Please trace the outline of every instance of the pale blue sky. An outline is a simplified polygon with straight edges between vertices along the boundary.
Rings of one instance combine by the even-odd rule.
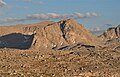
[[[1,2],[5,2],[7,4],[1,7],[0,8],[0,25],[13,25],[23,23],[35,23],[46,20],[59,21],[59,20],[71,17],[75,18],[79,23],[83,24],[89,29],[97,28],[99,30],[98,28],[103,29],[105,29],[109,27],[105,25],[107,24],[111,24],[117,26],[119,23],[120,25],[120,0],[4,0]],[[79,14],[79,15],[76,14],[80,13]],[[39,17],[36,17],[37,16]],[[54,17],[55,16],[57,17]],[[67,17],[64,17],[65,16]],[[77,17],[78,16],[80,17]]]

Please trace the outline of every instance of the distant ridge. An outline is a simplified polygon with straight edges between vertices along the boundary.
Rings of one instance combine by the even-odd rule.
[[[102,40],[107,41],[108,40],[112,40],[118,38],[120,38],[120,25],[116,26],[118,27],[112,27],[110,28],[101,35],[99,36]]]

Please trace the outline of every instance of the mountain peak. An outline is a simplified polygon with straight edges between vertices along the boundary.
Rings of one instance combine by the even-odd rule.
[[[69,19],[66,20],[68,21],[77,21],[73,18],[69,18]]]
[[[78,22],[73,18],[72,18],[65,20],[67,24],[68,23],[78,24]]]
[[[57,22],[44,22],[37,24],[31,24],[34,26],[30,26],[30,24],[26,25],[18,26],[10,26],[9,28],[7,27],[0,27],[1,30],[0,33],[1,34],[3,35],[3,32],[5,36],[5,34],[16,33],[20,33],[26,35],[32,35],[32,34],[34,35],[31,46],[33,48],[37,48],[35,49],[43,47],[48,48],[56,48],[56,47],[58,48],[64,46],[80,43],[90,45],[98,45],[99,43],[96,37],[92,37],[94,36],[86,29],[75,20],[76,19],[71,18],[70,19],[64,20]],[[25,39],[24,36],[23,39]]]

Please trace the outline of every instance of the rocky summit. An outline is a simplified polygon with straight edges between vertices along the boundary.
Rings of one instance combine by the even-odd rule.
[[[78,43],[82,44],[91,45],[97,46],[100,45],[100,42],[98,38],[90,33],[87,29],[85,29],[83,25],[78,23],[79,22],[75,22],[77,21],[75,20],[71,18],[71,19],[59,21],[60,22],[50,22],[50,21],[38,23],[39,24],[28,24],[24,25],[20,24],[15,26],[1,26],[0,29],[1,38],[0,42],[1,40],[0,46],[3,47],[13,47],[14,49],[14,43],[15,45],[15,49],[17,45],[18,46],[22,48],[26,48],[26,47],[23,47],[26,43],[31,42],[28,44],[32,44],[30,45],[32,46],[27,48],[30,48],[38,49],[42,47],[47,48],[58,48],[66,46],[76,44],[80,44]],[[14,41],[17,40],[19,39],[22,41],[16,41],[18,42]],[[9,41],[7,40],[8,38],[9,40]],[[21,33],[21,37],[20,35]],[[2,40],[3,38],[4,40]],[[30,37],[27,37],[28,36]],[[5,36],[5,39],[4,38]],[[9,45],[11,46],[8,46]]]
[[[80,24],[75,20],[73,18],[65,20],[62,20],[58,22],[48,21],[43,22],[34,24],[19,24],[15,26],[0,26],[0,77],[120,77],[120,28],[119,26],[112,28],[110,28],[101,35],[97,37],[98,36],[95,36],[81,24]]]

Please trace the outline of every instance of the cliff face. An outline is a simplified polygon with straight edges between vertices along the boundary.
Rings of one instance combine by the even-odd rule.
[[[38,30],[38,33],[37,31],[35,37],[33,41],[33,46],[38,48],[42,46],[47,47],[53,48],[58,47],[70,45],[79,43],[83,44],[92,45],[100,45],[100,42],[98,38],[94,36],[87,30],[82,26],[84,25],[79,24],[73,19],[67,19],[69,20],[64,20],[57,22],[54,23],[44,27]]]
[[[78,43],[90,45],[100,45],[100,42],[98,38],[94,36],[80,24],[78,23],[73,19],[67,19],[69,20],[64,20],[57,22],[44,22],[36,24],[19,25],[14,26],[10,26],[4,27],[5,26],[0,27],[0,35],[2,36],[13,33],[20,33],[26,35],[34,35],[34,37],[32,41],[31,48],[35,48],[37,49],[42,47],[49,48],[54,48],[63,46],[70,45]]]

